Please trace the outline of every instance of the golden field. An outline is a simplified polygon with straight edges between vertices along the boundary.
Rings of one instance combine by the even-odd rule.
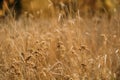
[[[52,15],[51,18],[48,16],[43,16],[46,15],[55,14],[53,13],[47,13],[47,14],[43,12],[38,18],[33,15],[30,17],[21,16],[19,20],[14,20],[14,19],[10,17],[6,17],[5,19],[0,19],[0,80],[120,80],[120,15],[119,11],[112,15],[112,16],[110,20],[107,19],[109,18],[105,15],[104,14],[102,18],[100,18],[96,16],[91,18],[88,17],[82,18],[82,16],[78,15],[74,18],[70,18],[61,20],[59,20],[59,15],[57,16]]]

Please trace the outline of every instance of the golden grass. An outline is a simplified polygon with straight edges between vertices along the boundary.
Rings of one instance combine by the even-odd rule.
[[[120,51],[120,22],[119,18],[120,18],[119,14],[116,14],[110,21],[106,21],[108,20],[104,18],[99,23],[95,20],[87,19],[89,18],[83,19],[78,19],[80,18],[65,20],[63,24],[58,23],[56,18],[48,19],[34,19],[34,20],[27,18],[23,18],[18,21],[12,21],[8,19],[5,20],[7,21],[2,21],[0,25],[0,80],[119,80],[120,70],[119,72]]]
[[[3,20],[0,19],[0,80],[120,80],[120,46],[120,17],[119,13],[114,14],[111,19],[112,20],[108,20],[106,16],[100,19],[96,17],[92,18],[82,18],[78,15],[73,19],[64,19],[61,21],[59,21],[58,17],[52,16],[52,19],[48,16],[44,17],[42,13],[38,18],[34,17],[27,17],[29,18],[24,17],[24,15],[18,20],[10,19],[12,18],[7,18]],[[45,14],[49,15],[49,13]]]

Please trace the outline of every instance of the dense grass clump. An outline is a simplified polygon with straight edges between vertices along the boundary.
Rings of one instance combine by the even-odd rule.
[[[30,16],[29,17],[23,14],[17,21],[13,18],[8,16],[3,19],[0,19],[0,80],[120,80],[120,25],[120,18],[119,11],[112,15],[111,19],[110,19],[105,15],[101,15],[104,17],[100,17],[96,16],[90,18],[86,16],[86,17],[83,18],[82,16],[77,14],[75,17],[71,18],[64,18],[60,19],[60,15],[57,15],[54,11],[53,6],[52,8],[51,5],[46,9],[40,9],[44,11],[40,13],[40,15],[29,14]],[[49,9],[53,10],[49,14]]]
[[[7,19],[6,20],[1,22],[0,27],[0,80],[49,80],[53,79],[58,80],[86,80],[84,79],[91,80],[120,80],[119,76],[120,72],[119,70],[120,66],[119,59],[120,61],[120,44],[119,46],[120,40],[120,25],[119,14],[116,14],[112,19],[108,21],[108,20],[104,18],[99,21],[99,22],[95,19],[92,20],[88,18],[84,19],[76,18],[77,19],[64,20],[64,23],[59,23],[56,18],[53,18],[49,20],[41,18],[37,19],[38,18],[35,19],[23,18],[18,21],[11,20]]]

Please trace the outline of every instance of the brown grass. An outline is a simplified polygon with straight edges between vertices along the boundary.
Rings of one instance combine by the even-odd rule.
[[[108,20],[107,17],[101,18],[100,20],[96,18],[92,18],[92,19],[87,18],[83,19],[79,17],[77,17],[73,19],[64,20],[62,23],[58,22],[58,18],[54,17],[50,19],[42,18],[43,17],[37,18],[28,18],[24,17],[17,21],[13,19],[7,18],[5,20],[1,20],[0,25],[0,80],[120,80],[120,46],[120,17],[119,13],[116,13],[112,18],[111,20]]]
[[[118,16],[115,16],[114,19],[113,19],[109,22],[103,19],[101,23],[95,23],[95,21],[88,19],[82,20],[78,19],[65,21],[66,22],[62,25],[57,22],[56,23],[56,19],[51,19],[51,21],[46,20],[42,19],[30,20],[22,19],[19,21],[15,21],[11,22],[8,20],[10,22],[1,23],[0,34],[0,80],[53,80],[51,79],[60,80],[112,80],[116,80],[117,76],[117,74],[120,74],[118,69],[117,73],[116,75],[116,71],[119,67],[119,60],[120,54],[119,55],[120,44],[119,46],[120,40],[120,32]]]

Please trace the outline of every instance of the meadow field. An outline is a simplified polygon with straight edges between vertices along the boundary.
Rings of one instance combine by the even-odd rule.
[[[42,16],[42,14],[38,17],[34,17],[34,15],[31,17],[26,17],[22,16],[19,20],[14,20],[14,19],[10,17],[4,19],[0,19],[0,80],[120,80],[120,14],[118,10],[108,21],[107,15],[102,15],[105,17],[100,18],[96,17],[92,18],[87,17],[83,18],[82,17],[78,15],[78,16],[74,18],[64,19],[61,21],[59,21],[59,15],[58,17],[54,16],[50,17],[46,16]]]

